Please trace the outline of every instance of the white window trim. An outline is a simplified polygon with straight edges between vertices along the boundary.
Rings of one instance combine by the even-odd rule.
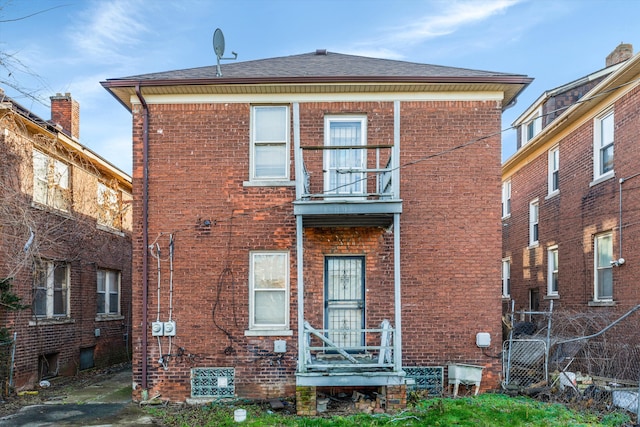
[[[533,112],[522,121],[521,130],[521,146],[525,145],[535,138],[542,130],[542,106]],[[531,138],[528,138],[528,129],[530,123],[533,123],[533,134]]]
[[[611,244],[613,248],[613,232],[607,232],[599,234],[594,237],[594,281],[593,298],[593,302],[613,302],[613,283],[612,284],[612,294],[610,297],[600,298],[598,296],[598,291],[601,285],[598,280],[598,262],[599,242],[601,238],[608,237],[611,239]],[[605,267],[613,270],[613,265],[608,265],[610,266]],[[611,281],[613,282],[613,276]]]
[[[34,178],[33,182],[32,201],[35,206],[45,206],[60,212],[69,213],[71,206],[71,174],[70,165],[48,154],[34,148],[32,151],[32,158],[39,156],[43,157],[46,161],[46,177],[40,177],[36,174],[35,167],[34,163],[32,169]],[[46,184],[45,200],[36,200],[36,180]],[[60,181],[55,181],[60,167],[64,168],[66,181],[65,185],[61,185]],[[59,191],[65,196],[65,206],[57,206],[56,199],[56,192]]]
[[[510,298],[510,282],[511,262],[511,258],[507,257],[502,259],[502,298]]]
[[[122,198],[121,192],[117,191],[103,183],[99,181],[97,192],[97,205],[98,210],[97,217],[97,225],[100,227],[104,227],[113,230],[120,230],[122,219],[117,217],[121,215]]]
[[[245,331],[245,336],[288,336],[292,335],[292,330],[290,330],[290,266],[289,262],[290,256],[289,251],[281,251],[275,250],[273,251],[251,251],[249,254],[249,330]],[[254,323],[255,313],[254,263],[254,256],[263,254],[275,255],[280,254],[285,256],[285,288],[284,292],[285,310],[284,324],[280,325],[263,325]]]
[[[361,138],[360,145],[365,146],[367,145],[367,115],[353,114],[355,115],[326,115],[324,119],[324,145],[329,146],[331,142],[330,129],[330,123],[359,121],[361,125]],[[324,191],[329,194],[335,194],[339,192],[339,190],[330,188],[331,186],[330,182],[331,174],[327,172],[324,178]],[[331,150],[324,150],[323,166],[324,170],[329,171],[329,166],[328,165],[330,161]],[[363,168],[366,169],[367,161],[367,151],[363,148]],[[366,179],[362,181],[362,194],[366,193],[367,180]],[[353,197],[349,197],[350,200],[358,199]],[[361,173],[366,176],[365,172]]]
[[[539,243],[539,219],[540,215],[539,204],[539,200],[540,199],[536,198],[529,203],[529,247],[537,246]],[[533,240],[535,225],[537,225],[537,239]],[[535,206],[536,218],[534,222],[533,219],[534,206]]]
[[[98,312],[96,306],[96,311],[97,317],[101,318],[106,317],[121,316],[121,272],[116,270],[107,269],[99,268],[96,273],[96,288],[97,294],[102,293],[97,289],[98,283],[98,272],[103,271],[105,274],[105,291],[103,292],[105,295],[105,312]],[[118,298],[117,299],[117,304],[118,306],[116,312],[110,312],[110,300],[109,296],[112,292],[112,288],[109,287],[108,273],[115,273],[115,278]]]
[[[614,160],[615,163],[615,120],[614,109],[611,108],[594,118],[593,133],[593,183],[598,183],[614,176],[615,172],[615,166],[611,170],[604,173],[600,173],[602,163],[601,152],[602,121],[611,115],[613,119],[614,134],[613,138]]]
[[[553,273],[559,274],[558,265],[554,265],[554,253],[557,253],[559,257],[558,249],[558,245],[554,245],[547,248],[547,296],[559,296],[559,290],[552,290],[553,277]]]
[[[65,314],[54,314],[54,296],[55,276],[54,271],[56,263],[52,261],[42,261],[44,267],[46,267],[46,293],[45,306],[46,314],[34,314],[34,317],[38,319],[66,319],[70,317],[70,266],[68,263],[64,263],[65,273]]]
[[[260,186],[279,185],[290,182],[291,157],[290,152],[290,110],[288,105],[274,104],[276,105],[255,105],[251,106],[251,115],[250,132],[251,136],[250,147],[250,166],[249,181],[244,184],[246,186]],[[261,108],[281,108],[285,109],[285,139],[284,143],[285,147],[285,175],[276,177],[257,177],[255,173],[255,147],[261,143],[267,144],[271,143],[276,144],[282,144],[282,141],[262,142],[256,142],[255,137],[256,128],[255,115],[255,111]]]
[[[559,193],[559,184],[560,156],[559,146],[556,145],[548,151],[548,197],[553,196]],[[553,187],[554,179],[554,173],[558,172],[558,188],[554,189]],[[554,166],[555,155],[557,152],[558,164]]]
[[[511,188],[512,186],[510,178],[502,183],[502,218],[506,218],[510,217],[511,213]]]

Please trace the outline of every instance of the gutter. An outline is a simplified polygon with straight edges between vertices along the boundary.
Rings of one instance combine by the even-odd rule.
[[[147,370],[148,348],[147,336],[148,322],[147,316],[148,310],[148,209],[148,142],[149,112],[147,104],[141,92],[140,86],[140,82],[135,83],[135,92],[143,107],[143,165],[142,210],[142,244],[143,248],[142,259],[142,348],[142,388],[143,392],[148,389],[147,380]]]
[[[426,84],[431,83],[440,84],[444,83],[473,84],[518,84],[529,85],[534,79],[523,75],[498,75],[496,76],[285,76],[251,77],[246,76],[217,78],[185,78],[181,79],[169,78],[150,79],[144,81],[144,87],[173,86],[223,85],[236,84],[296,84],[345,83],[419,83]],[[100,82],[104,87],[109,89],[130,87],[140,85],[141,81],[124,78],[120,79],[116,78]]]

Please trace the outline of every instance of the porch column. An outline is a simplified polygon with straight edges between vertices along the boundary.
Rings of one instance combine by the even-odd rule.
[[[303,225],[303,219],[301,215],[296,215],[296,251],[297,273],[297,285],[298,331],[298,372],[306,372],[305,350],[303,345],[304,339],[304,302],[303,247],[303,236],[304,232]],[[296,200],[300,200],[302,196],[304,188],[304,170],[300,137],[300,122],[299,103],[294,102],[292,107],[293,111],[293,128],[294,150],[295,170],[296,192]]]
[[[304,323],[304,305],[303,254],[303,234],[304,232],[302,222],[303,220],[301,214],[296,217],[296,244],[297,266],[297,290],[298,296],[297,300],[298,308],[298,372],[306,372],[305,348]]]
[[[393,230],[394,238],[394,299],[395,303],[394,314],[395,331],[394,348],[394,371],[399,372],[402,370],[402,342],[401,301],[401,289],[400,234],[400,213],[394,213],[394,226]],[[395,198],[400,200],[400,101],[394,101],[394,134],[393,157],[393,171],[392,182],[394,182]]]

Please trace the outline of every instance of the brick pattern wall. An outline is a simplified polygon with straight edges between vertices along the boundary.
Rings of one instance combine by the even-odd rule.
[[[55,96],[50,97],[51,103],[51,121],[61,125],[66,133],[76,139],[79,139],[80,133],[80,110],[78,101],[73,100],[69,93],[64,95],[58,94]]]
[[[620,249],[619,209],[620,205],[620,178],[634,177],[622,184],[623,257],[632,261],[638,254],[640,236],[635,225],[640,222],[640,177],[635,178],[640,166],[636,139],[640,128],[638,117],[640,106],[639,89],[635,88],[614,103],[615,133],[614,164],[615,176],[605,181],[593,184],[593,119],[589,119],[559,141],[560,155],[560,190],[558,195],[547,198],[547,151],[543,151],[511,177],[512,187],[512,216],[503,221],[503,256],[511,258],[511,295],[517,310],[529,308],[529,290],[538,289],[541,309],[547,309],[549,300],[544,298],[547,292],[547,248],[557,244],[559,256],[559,299],[554,300],[554,309],[602,312],[607,311],[624,312],[639,302],[640,294],[634,280],[640,272],[634,262],[613,269],[615,307],[590,307],[588,303],[594,300],[594,237],[599,233],[611,231],[613,235],[613,257],[619,257]],[[537,197],[540,203],[539,246],[528,248],[528,202]]]
[[[200,366],[236,368],[235,391],[240,397],[263,398],[294,395],[297,357],[297,311],[295,219],[292,213],[295,187],[243,187],[249,175],[250,108],[249,104],[150,105],[149,138],[149,241],[162,247],[160,269],[150,256],[149,274],[148,323],[156,320],[158,271],[160,275],[160,318],[168,317],[168,235],[174,235],[173,318],[177,323],[177,336],[170,342],[165,336],[159,340],[168,369],[161,366],[158,339],[148,336],[149,395],[160,392],[164,398],[181,401],[189,397],[189,368]],[[402,169],[401,195],[405,202],[402,217],[403,332],[404,363],[411,365],[437,365],[456,360],[483,364],[492,363],[475,345],[476,332],[489,332],[498,344],[500,327],[500,289],[497,285],[500,269],[500,137],[483,138],[500,130],[500,103],[493,102],[402,102],[401,164],[419,161]],[[304,236],[305,264],[305,316],[314,326],[323,324],[323,267],[325,255],[364,255],[366,268],[366,324],[375,328],[384,317],[393,321],[393,232],[374,228],[306,229]],[[290,319],[293,337],[247,337],[249,252],[253,250],[288,250],[290,255]],[[393,143],[393,103],[303,103],[299,106],[302,144],[323,145],[324,115],[346,113],[367,115],[369,145]],[[134,308],[134,380],[140,385],[142,336],[140,313],[142,305],[141,185],[142,173],[142,110],[134,108]],[[273,353],[273,340],[286,340],[287,353]],[[310,164],[321,159],[305,153],[305,161]]]
[[[39,150],[56,150],[56,142],[32,135],[6,115],[0,121],[0,141],[3,163],[0,196],[4,202],[10,200],[3,208],[0,229],[0,277],[13,276],[13,290],[22,300],[22,304],[32,305],[34,276],[32,269],[35,258],[68,262],[70,274],[68,292],[69,318],[62,321],[53,321],[49,319],[36,319],[30,309],[13,312],[1,311],[0,323],[18,334],[14,368],[14,381],[17,390],[33,388],[42,378],[38,361],[46,356],[56,365],[48,368],[48,372],[57,372],[62,375],[73,375],[80,369],[80,351],[93,349],[94,366],[101,367],[129,360],[129,342],[131,307],[131,235],[97,230],[95,201],[97,185],[95,169],[85,165],[80,156],[71,159],[64,157],[65,151],[58,151],[57,155],[70,164],[73,204],[69,213],[63,213],[32,206],[33,167],[32,156],[34,140],[40,140]],[[97,268],[117,270],[121,273],[120,303],[122,316],[114,319],[97,320]],[[35,231],[35,237],[27,254],[23,249],[30,234],[27,224]],[[97,338],[96,329],[101,331]]]

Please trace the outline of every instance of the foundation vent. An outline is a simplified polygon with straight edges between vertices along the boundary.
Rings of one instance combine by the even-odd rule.
[[[437,366],[435,367],[402,367],[406,374],[407,384],[407,391],[427,391],[429,395],[442,395],[443,391],[444,377],[443,373],[445,369],[441,366]]]
[[[213,397],[218,398],[235,397],[235,368],[193,368],[191,371],[191,398]]]

